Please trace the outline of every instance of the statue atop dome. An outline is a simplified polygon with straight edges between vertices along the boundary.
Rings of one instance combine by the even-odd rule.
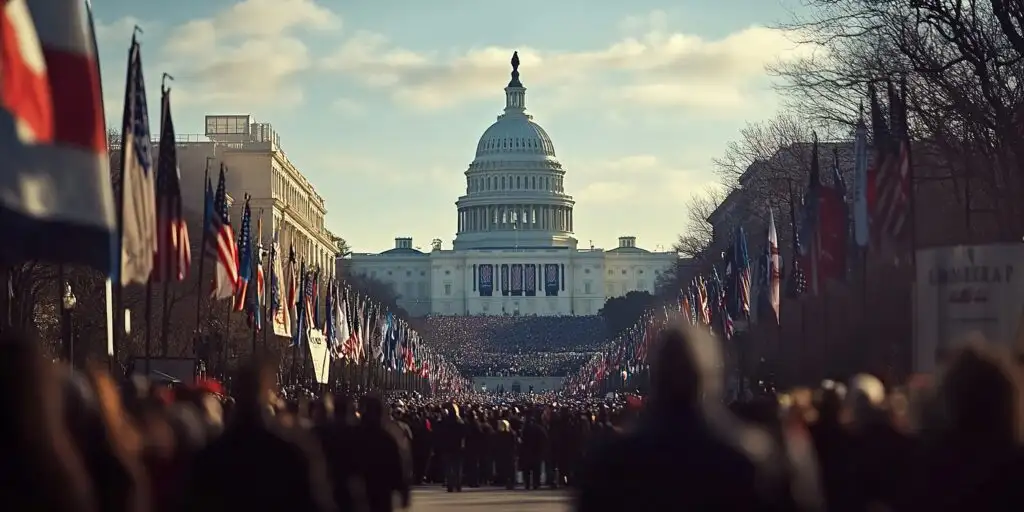
[[[513,55],[510,62],[512,67],[511,79],[507,87],[523,87],[523,86],[519,79],[519,74],[518,69],[520,62],[517,51],[514,51]]]

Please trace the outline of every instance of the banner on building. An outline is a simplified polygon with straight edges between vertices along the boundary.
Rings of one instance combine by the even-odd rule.
[[[503,296],[509,296],[509,276],[510,278],[509,265],[507,264],[502,264],[500,268],[501,276],[501,291]]]
[[[559,289],[559,269],[557,264],[545,264],[545,274],[544,278],[545,286],[545,291],[547,296],[557,296]]]
[[[481,264],[478,268],[478,287],[480,296],[492,296],[494,285],[494,274],[493,265],[489,264]]]
[[[528,264],[524,266],[525,296],[536,296],[537,287],[537,270],[535,264]]]
[[[329,377],[331,360],[326,339],[322,332],[318,329],[311,329],[306,336],[308,343],[309,353],[311,358],[314,371],[314,377],[319,384],[329,384]]]
[[[914,335],[914,372],[930,373],[934,371],[937,359],[949,350],[974,339],[983,339],[1002,346],[1019,354],[1024,354],[1024,290],[1015,267],[1024,261],[1024,244],[995,244],[991,245],[945,247],[917,250],[917,271],[914,293],[915,326]]]
[[[523,292],[523,264],[511,264],[511,295],[516,296],[522,296]]]

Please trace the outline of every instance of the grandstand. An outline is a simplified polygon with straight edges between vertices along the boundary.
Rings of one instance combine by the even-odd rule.
[[[603,318],[598,316],[429,316],[422,319],[421,336],[449,360],[455,364],[464,375],[477,376],[509,375],[532,376],[563,376],[575,370],[585,362],[608,341],[608,333]]]

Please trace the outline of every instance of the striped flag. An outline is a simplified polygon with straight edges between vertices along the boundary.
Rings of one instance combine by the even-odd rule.
[[[157,196],[158,244],[152,277],[155,282],[183,281],[186,277],[191,263],[191,250],[187,226],[183,213],[180,183],[180,173],[177,160],[176,139],[170,107],[170,90],[165,88],[162,92],[161,125],[157,171]]]
[[[155,253],[157,249],[156,195],[151,140],[146,92],[139,44],[133,34],[129,51],[122,130],[122,167],[120,175],[121,197],[121,284],[144,283],[149,280],[153,267]]]
[[[234,292],[234,311],[243,311],[248,297],[247,293],[252,275],[252,259],[251,219],[250,196],[246,193],[237,245],[239,275]]]
[[[767,280],[768,302],[775,315],[776,322],[780,321],[780,302],[781,280],[781,259],[779,249],[777,232],[773,212],[769,208],[769,221],[767,247],[768,251],[767,260]]]
[[[94,41],[85,3],[73,0],[7,0],[0,4],[0,138],[0,216],[3,220],[4,236],[18,243],[7,244],[0,253],[0,258],[14,262],[30,260],[84,264],[110,275],[117,272],[116,217],[107,151],[100,79]]]
[[[263,266],[262,262],[263,258],[262,232],[263,228],[262,210],[257,220],[256,237],[256,243],[251,247],[250,254],[253,275],[251,276],[255,281],[255,286],[251,286],[248,294],[247,309],[249,325],[258,331],[263,329],[263,308],[265,293],[265,283]]]
[[[226,184],[225,168],[222,163],[216,193],[212,193],[212,185],[207,181],[206,202],[206,225],[207,239],[206,254],[214,258],[216,262],[212,292],[212,297],[216,299],[225,299],[233,296],[239,277],[238,250],[230,220],[225,188]]]
[[[741,225],[736,232],[736,239],[733,247],[734,253],[732,262],[734,265],[733,275],[735,282],[734,310],[745,318],[749,319],[750,313],[750,274],[749,259],[746,239],[744,230]]]
[[[876,194],[873,209],[872,227],[876,230],[875,234],[881,244],[891,244],[902,239],[908,223],[911,190],[909,138],[907,134],[907,125],[905,99],[906,87],[905,82],[898,91],[891,82],[888,87],[889,107],[889,130],[875,131],[883,136],[876,138],[876,161],[874,189]]]
[[[788,284],[787,295],[792,298],[797,298],[807,292],[808,285],[803,266],[805,260],[803,255],[803,248],[801,247],[800,232],[797,225],[796,200],[791,189],[790,192],[790,208],[791,228],[793,235],[792,255],[790,259],[789,268],[789,280]]]

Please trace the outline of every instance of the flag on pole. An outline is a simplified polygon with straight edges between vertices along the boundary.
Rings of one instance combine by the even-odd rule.
[[[191,250],[187,226],[183,212],[180,182],[180,172],[177,160],[175,131],[171,114],[169,89],[164,89],[162,93],[161,110],[161,131],[159,145],[157,169],[157,208],[158,244],[152,277],[155,282],[183,281],[186,277],[191,263]]]
[[[308,304],[306,297],[309,286],[309,281],[306,277],[306,272],[305,263],[303,262],[300,267],[298,280],[301,284],[301,288],[298,292],[302,295],[296,302],[296,324],[292,339],[292,346],[299,346],[305,338],[306,333],[309,329],[309,325],[308,316],[306,312]]]
[[[18,241],[0,249],[0,259],[12,262],[36,260],[87,265],[109,275],[117,275],[116,213],[110,175],[100,79],[94,41],[86,3],[70,0],[9,0],[0,4],[0,68],[0,152],[3,156],[3,170],[0,174],[0,214],[6,239]]]
[[[787,295],[792,298],[797,298],[804,294],[807,290],[807,282],[806,275],[803,268],[805,259],[801,245],[800,232],[797,225],[796,200],[791,189],[790,191],[790,207],[791,229],[793,234],[792,253],[789,264],[789,280],[788,284]]]
[[[733,247],[735,252],[732,263],[734,264],[733,278],[735,279],[735,296],[733,297],[735,311],[744,318],[749,319],[750,313],[750,274],[749,259],[746,239],[743,227],[737,227],[736,235],[736,239]]]
[[[773,212],[769,208],[769,221],[767,247],[768,247],[768,260],[767,279],[768,301],[774,313],[777,323],[780,319],[780,300],[781,278],[781,261],[778,243],[778,237],[775,224]]]
[[[239,257],[238,262],[239,273],[234,296],[234,311],[244,311],[247,300],[250,282],[253,270],[253,250],[251,234],[251,219],[250,196],[246,193],[237,247]]]
[[[262,210],[257,220],[256,237],[256,243],[251,245],[250,254],[252,273],[251,279],[255,281],[254,285],[250,286],[247,296],[247,316],[250,327],[258,331],[263,330],[263,310],[265,287],[262,262],[263,258],[262,231]]]
[[[276,336],[292,336],[291,315],[291,310],[286,301],[282,284],[285,276],[281,259],[281,250],[279,238],[280,231],[275,236],[271,251],[271,260],[272,270],[271,274],[270,297],[271,317],[273,321],[273,331]]]
[[[206,253],[216,260],[212,293],[212,297],[216,299],[225,299],[233,296],[239,273],[238,258],[238,250],[231,225],[225,190],[226,186],[225,168],[222,163],[216,193],[212,193],[212,186],[208,180],[206,189],[207,207],[206,220],[207,242]]]
[[[868,169],[869,161],[868,150],[867,129],[863,117],[863,106],[861,106],[861,115],[856,126],[854,146],[855,163],[853,209],[854,237],[857,245],[862,248],[867,246],[870,238],[869,221],[869,210],[867,193],[869,185]]]
[[[122,167],[120,175],[121,197],[121,284],[144,283],[149,280],[154,265],[154,255],[157,250],[156,194],[153,167],[152,145],[149,124],[148,110],[140,47],[134,34],[129,50],[122,130]]]

